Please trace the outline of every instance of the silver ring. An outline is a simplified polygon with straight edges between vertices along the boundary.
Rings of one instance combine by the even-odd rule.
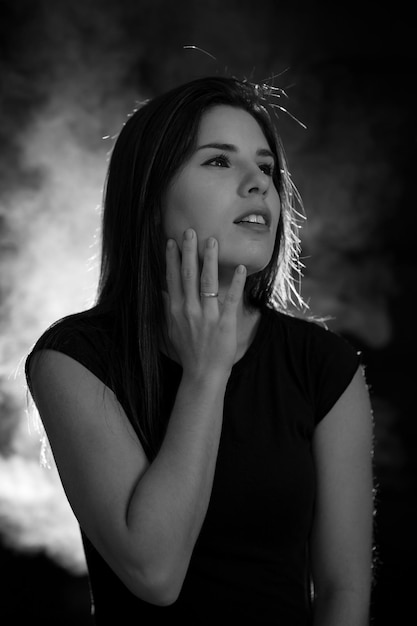
[[[209,298],[218,297],[218,292],[214,293],[215,292],[200,292],[200,296]]]

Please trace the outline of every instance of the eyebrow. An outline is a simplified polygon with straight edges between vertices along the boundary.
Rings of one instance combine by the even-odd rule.
[[[220,150],[225,151],[236,153],[239,151],[236,145],[225,143],[221,143],[213,142],[215,143],[210,143],[197,147],[196,151],[203,150],[203,149],[212,148]],[[271,150],[265,148],[261,148],[256,151],[256,156],[267,157],[271,157],[275,160],[275,156]]]

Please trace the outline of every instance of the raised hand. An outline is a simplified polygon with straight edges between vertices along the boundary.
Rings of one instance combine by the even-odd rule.
[[[201,277],[199,273],[197,234],[189,228],[184,234],[181,256],[176,242],[171,239],[167,241],[166,256],[166,276],[168,295],[165,299],[165,311],[167,323],[168,336],[186,375],[198,378],[220,373],[228,376],[235,360],[237,348],[237,316],[238,306],[243,294],[246,277],[246,269],[243,265],[237,267],[223,303],[219,305],[218,299],[215,295],[218,291],[218,242],[212,237],[206,241]]]

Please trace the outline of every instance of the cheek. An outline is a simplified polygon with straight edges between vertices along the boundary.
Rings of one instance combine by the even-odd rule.
[[[163,225],[166,236],[175,238],[179,244],[181,242],[183,233],[186,228],[191,227],[201,236],[205,236],[207,232],[212,230],[214,213],[213,208],[213,193],[206,190],[203,186],[178,184],[172,188],[166,196],[163,207]]]
[[[172,238],[176,239],[178,244],[180,241],[184,231],[190,224],[192,201],[190,197],[179,188],[176,186],[169,191],[164,198],[163,211],[163,224],[165,235]]]

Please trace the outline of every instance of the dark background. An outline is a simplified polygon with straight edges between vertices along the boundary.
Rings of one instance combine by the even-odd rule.
[[[280,111],[279,122],[292,173],[303,199],[308,220],[301,232],[305,270],[303,293],[314,313],[333,316],[328,325],[347,337],[363,354],[375,415],[376,539],[376,571],[372,613],[374,626],[407,623],[414,610],[415,562],[415,515],[412,508],[416,464],[414,451],[416,434],[414,356],[415,218],[414,181],[416,173],[416,34],[410,6],[403,1],[387,4],[367,2],[333,3],[275,1],[107,0],[62,1],[1,0],[0,5],[0,517],[2,589],[0,621],[10,625],[21,619],[61,625],[88,624],[88,586],[81,567],[71,559],[71,540],[61,539],[54,501],[33,467],[38,461],[38,440],[27,434],[23,378],[11,376],[38,335],[53,320],[84,305],[95,281],[84,282],[89,258],[94,249],[97,214],[110,140],[102,137],[115,135],[135,102],[203,74],[233,74],[260,82],[276,74],[275,84],[286,89],[290,99],[279,102],[307,126],[307,131]],[[185,44],[198,46],[210,54],[184,49]]]

